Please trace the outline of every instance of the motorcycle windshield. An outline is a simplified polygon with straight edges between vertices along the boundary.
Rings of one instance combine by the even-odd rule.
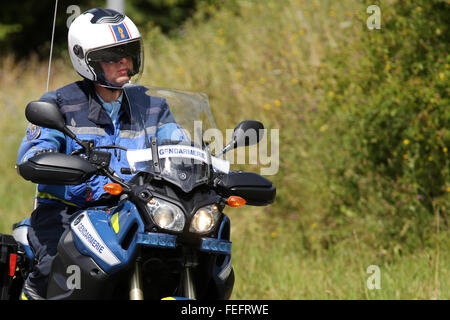
[[[142,140],[135,149],[129,148],[127,152],[127,159],[132,173],[143,171],[158,174],[164,179],[180,187],[183,191],[188,192],[197,186],[207,182],[213,170],[227,173],[229,169],[229,162],[215,157],[211,155],[209,148],[203,139],[206,131],[216,130],[215,122],[209,104],[207,95],[203,93],[191,92],[140,85],[125,85],[124,90],[128,103],[128,111],[130,115],[130,131],[137,133],[136,138]]]

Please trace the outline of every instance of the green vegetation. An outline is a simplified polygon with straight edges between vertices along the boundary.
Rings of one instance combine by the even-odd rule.
[[[15,57],[23,59],[31,54],[37,54],[42,59],[48,58],[55,6],[56,0],[42,2],[38,5],[31,1],[21,2],[19,6],[16,2],[3,2],[0,14],[0,56],[13,53]],[[139,28],[159,28],[166,34],[174,33],[185,21],[195,13],[197,8],[201,8],[214,4],[219,7],[225,2],[232,2],[229,0],[125,0],[125,12],[132,17]],[[98,7],[106,7],[107,0],[59,0],[57,11],[54,39],[54,48],[53,55],[58,56],[63,56],[67,54],[67,22],[72,21],[79,14],[91,8]]]
[[[221,2],[220,8],[212,2],[205,2],[176,36],[167,37],[157,27],[144,31],[146,54],[143,82],[159,86],[207,93],[217,123],[221,129],[232,128],[243,119],[258,119],[269,129],[280,129],[280,158],[278,175],[268,177],[277,187],[277,202],[268,208],[248,207],[226,210],[232,222],[233,260],[236,276],[234,299],[449,299],[449,247],[450,167],[448,150],[450,143],[449,83],[450,73],[448,17],[450,10],[448,1],[375,1],[381,8],[381,30],[369,30],[366,25],[368,2],[355,0],[334,1],[328,0],[239,1]],[[35,61],[14,65],[11,58],[4,58],[0,66],[0,102],[3,113],[0,122],[2,131],[0,169],[4,178],[0,186],[0,232],[8,232],[12,223],[28,215],[31,209],[34,186],[21,180],[14,171],[16,153],[26,126],[23,110],[27,102],[40,96],[45,89],[46,65]],[[70,61],[66,58],[58,61],[54,67],[50,88],[56,88],[78,78],[71,68]],[[369,290],[366,285],[369,265],[378,265],[381,273],[381,290]],[[259,165],[234,166],[259,173]]]

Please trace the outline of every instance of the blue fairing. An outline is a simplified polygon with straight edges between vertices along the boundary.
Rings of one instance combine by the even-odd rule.
[[[81,211],[75,214],[71,221],[71,227],[74,238],[75,247],[84,255],[90,256],[105,272],[110,274],[122,269],[130,264],[133,260],[137,248],[136,236],[137,232],[144,232],[144,226],[137,209],[135,205],[127,201],[120,204],[116,209],[111,212],[106,211],[106,209],[96,208]],[[119,228],[114,229],[112,221],[113,216],[118,224]],[[130,230],[133,232],[131,239],[125,239]]]
[[[224,214],[224,218],[220,226],[218,234],[218,239],[214,239],[220,244],[224,244],[227,248],[223,253],[226,253],[225,258],[220,264],[216,262],[213,266],[213,270],[212,274],[214,279],[217,283],[222,283],[226,281],[232,270],[231,244],[229,241],[230,219]]]
[[[105,208],[93,208],[77,212],[71,219],[71,228],[75,245],[81,254],[91,257],[105,273],[111,274],[127,267],[134,261],[137,247],[144,246],[167,248],[175,248],[177,244],[176,236],[163,233],[154,233],[144,232],[144,225],[136,207],[133,203],[127,201],[120,204],[117,208],[110,212]],[[231,270],[231,245],[228,232],[223,229],[229,229],[229,218],[225,216],[219,228],[218,238],[202,238],[199,250],[204,252],[224,254],[225,258],[220,265],[214,264],[213,276],[219,283],[226,280]]]

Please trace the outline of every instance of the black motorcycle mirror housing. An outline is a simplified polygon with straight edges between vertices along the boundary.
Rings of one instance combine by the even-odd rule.
[[[82,143],[76,137],[74,133],[67,128],[65,121],[60,111],[57,106],[51,103],[42,101],[31,101],[26,107],[25,111],[25,115],[28,121],[35,125],[43,127],[57,130],[62,132],[79,143]]]
[[[224,149],[222,150],[220,155],[222,155],[229,151],[238,147],[244,146],[248,146],[253,145],[259,143],[263,136],[263,131],[264,127],[262,123],[258,121],[254,120],[246,120],[239,123],[234,129],[232,137],[232,141],[226,145]]]
[[[245,120],[238,124],[234,129],[232,138],[235,143],[237,147],[244,146],[248,146],[256,144],[261,140],[263,135],[261,134],[260,130],[265,129],[262,123],[258,121],[252,120]],[[253,132],[255,134],[252,136]]]

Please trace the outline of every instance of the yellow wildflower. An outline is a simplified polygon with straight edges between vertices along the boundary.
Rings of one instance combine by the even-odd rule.
[[[274,104],[276,107],[280,107],[281,105],[281,104],[280,100],[276,99],[274,102]]]
[[[288,40],[289,40],[289,43],[294,43],[298,37],[299,36],[295,33],[291,35]]]
[[[225,39],[220,37],[214,37],[214,42],[222,46],[225,45]]]
[[[448,152],[448,148],[447,147],[443,147],[443,149],[442,149],[444,153],[447,153]]]
[[[264,107],[266,110],[270,110],[271,109],[271,105],[269,104],[265,104]]]
[[[403,142],[404,145],[407,145],[411,142],[407,139],[405,139]]]

